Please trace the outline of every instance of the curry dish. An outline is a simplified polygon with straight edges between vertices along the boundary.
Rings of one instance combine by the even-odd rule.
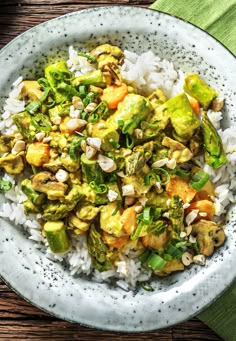
[[[217,92],[209,86],[196,74],[190,74],[185,77],[182,93],[168,99],[161,89],[157,89],[147,97],[139,93],[122,79],[121,68],[125,55],[120,47],[104,44],[87,53],[79,52],[93,67],[92,71],[76,76],[69,71],[66,61],[59,61],[46,67],[44,77],[37,80],[24,80],[20,96],[26,103],[25,111],[14,114],[13,120],[17,128],[13,135],[0,135],[0,166],[6,173],[14,175],[28,174],[21,182],[21,189],[27,197],[23,204],[26,214],[41,213],[42,235],[46,238],[52,253],[66,253],[70,248],[72,235],[87,234],[87,246],[94,268],[100,271],[107,271],[117,263],[119,253],[127,249],[136,249],[143,267],[158,275],[166,275],[185,268],[194,263],[203,265],[207,256],[211,256],[216,248],[225,242],[225,231],[215,219],[214,188],[209,175],[202,169],[201,158],[215,170],[228,162],[220,138],[206,113],[208,108],[219,112],[224,102],[219,100]],[[10,184],[2,179],[1,190],[10,189]]]

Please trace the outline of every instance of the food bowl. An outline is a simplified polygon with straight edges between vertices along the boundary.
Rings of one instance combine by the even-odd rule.
[[[189,270],[160,279],[153,280],[152,285],[155,290],[151,292],[140,289],[125,291],[111,284],[94,282],[89,278],[70,275],[66,267],[45,257],[41,251],[35,248],[24,230],[4,219],[0,220],[1,231],[0,238],[0,274],[4,281],[29,302],[42,309],[62,319],[97,328],[115,331],[144,331],[162,328],[175,324],[194,316],[215,300],[232,282],[236,274],[234,263],[236,255],[236,236],[235,232],[236,220],[235,206],[230,206],[225,219],[226,243],[207,262],[205,267],[192,266]],[[1,92],[0,106],[3,106],[5,98],[9,93],[11,84],[21,75],[25,78],[38,77],[48,63],[65,58],[70,45],[88,50],[100,44],[110,43],[135,52],[140,53],[151,50],[162,58],[167,59],[186,72],[197,72],[213,87],[220,91],[226,101],[223,122],[224,127],[235,126],[236,92],[234,76],[236,72],[235,58],[224,46],[200,29],[179,19],[157,11],[139,8],[114,6],[95,8],[72,13],[52,20],[35,27],[16,38],[0,52]],[[6,200],[1,195],[1,204]]]

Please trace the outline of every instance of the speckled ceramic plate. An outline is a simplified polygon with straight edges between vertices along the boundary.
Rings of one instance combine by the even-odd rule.
[[[189,318],[197,313],[217,298],[235,278],[236,240],[236,210],[234,206],[229,210],[226,221],[227,242],[207,263],[206,267],[193,267],[189,270],[154,282],[155,292],[140,291],[134,292],[125,292],[120,289],[92,282],[85,278],[73,278],[62,265],[53,263],[37,250],[19,228],[1,219],[0,224],[0,272],[3,279],[15,290],[27,300],[39,307],[61,318],[90,326],[117,331],[140,331],[163,328]],[[181,20],[153,10],[127,7],[110,7],[85,10],[67,15],[42,24],[26,32],[14,40],[0,52],[0,81],[1,105],[9,92],[11,83],[20,75],[32,77],[40,73],[47,62],[65,57],[70,44],[80,47],[86,46],[90,48],[102,43],[109,42],[140,53],[150,49],[160,56],[173,62],[177,68],[200,73],[214,87],[220,90],[226,98],[225,125],[234,125],[236,118],[236,85],[235,81],[236,69],[235,58],[221,44],[201,30]]]

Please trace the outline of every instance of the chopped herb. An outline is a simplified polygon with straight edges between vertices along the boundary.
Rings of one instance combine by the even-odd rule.
[[[152,253],[149,257],[147,261],[147,265],[150,269],[155,270],[160,270],[165,266],[166,262],[163,258],[158,255],[154,253]]]
[[[149,291],[150,291],[150,292],[155,290],[148,282],[144,282],[139,284],[141,285],[141,286],[144,290]]]
[[[5,192],[9,191],[12,187],[12,183],[10,181],[6,180],[0,179],[0,192]]]
[[[42,114],[38,114],[31,119],[31,124],[39,131],[43,131],[47,132],[51,130],[52,127],[50,121]]]
[[[86,58],[92,62],[93,63],[97,63],[97,59],[92,56],[89,54],[82,52],[78,52],[78,56],[81,56]]]
[[[210,175],[202,170],[199,170],[193,175],[190,181],[190,186],[195,189],[198,190],[202,189],[203,187],[208,181],[210,177]]]

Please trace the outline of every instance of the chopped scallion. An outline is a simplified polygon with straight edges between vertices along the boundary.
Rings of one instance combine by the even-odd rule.
[[[145,282],[140,284],[143,289],[147,291],[154,291],[155,290],[149,283]]]
[[[127,134],[126,137],[126,147],[130,149],[132,149],[134,146],[134,141],[132,136]]]
[[[143,224],[141,221],[138,225],[138,226],[133,234],[134,235],[131,235],[130,239],[134,241],[134,240],[138,239],[139,236],[142,230],[144,225]]]
[[[119,143],[118,143],[113,139],[109,139],[109,143],[116,149],[118,149],[120,147]]]
[[[199,170],[193,175],[190,181],[190,186],[195,189],[198,190],[202,189],[202,188],[208,181],[210,177],[210,175],[202,170]]]
[[[12,187],[12,183],[10,181],[6,180],[0,179],[0,192],[5,192],[9,191]]]
[[[170,254],[172,257],[178,259],[182,257],[183,251],[179,249],[175,246],[173,244],[169,243],[166,247],[165,249],[166,253]]]
[[[28,113],[32,115],[36,113],[41,107],[41,102],[38,100],[34,101],[33,101],[26,106],[25,109]]]
[[[143,220],[144,224],[148,225],[150,224],[152,219],[151,218],[151,207],[145,207],[143,211]]]
[[[52,127],[51,124],[45,116],[41,114],[38,114],[31,119],[31,124],[39,131],[43,131],[47,132],[51,130]]]
[[[108,186],[105,184],[97,184],[93,181],[89,183],[90,187],[94,190],[94,192],[101,194],[103,194],[107,192],[108,190]]]
[[[160,270],[165,266],[166,262],[163,258],[158,255],[154,253],[152,253],[149,257],[147,261],[147,264],[150,269],[155,270]]]
[[[93,63],[97,63],[97,59],[90,55],[86,53],[82,52],[78,52],[78,56],[81,56],[86,58],[92,62]]]

